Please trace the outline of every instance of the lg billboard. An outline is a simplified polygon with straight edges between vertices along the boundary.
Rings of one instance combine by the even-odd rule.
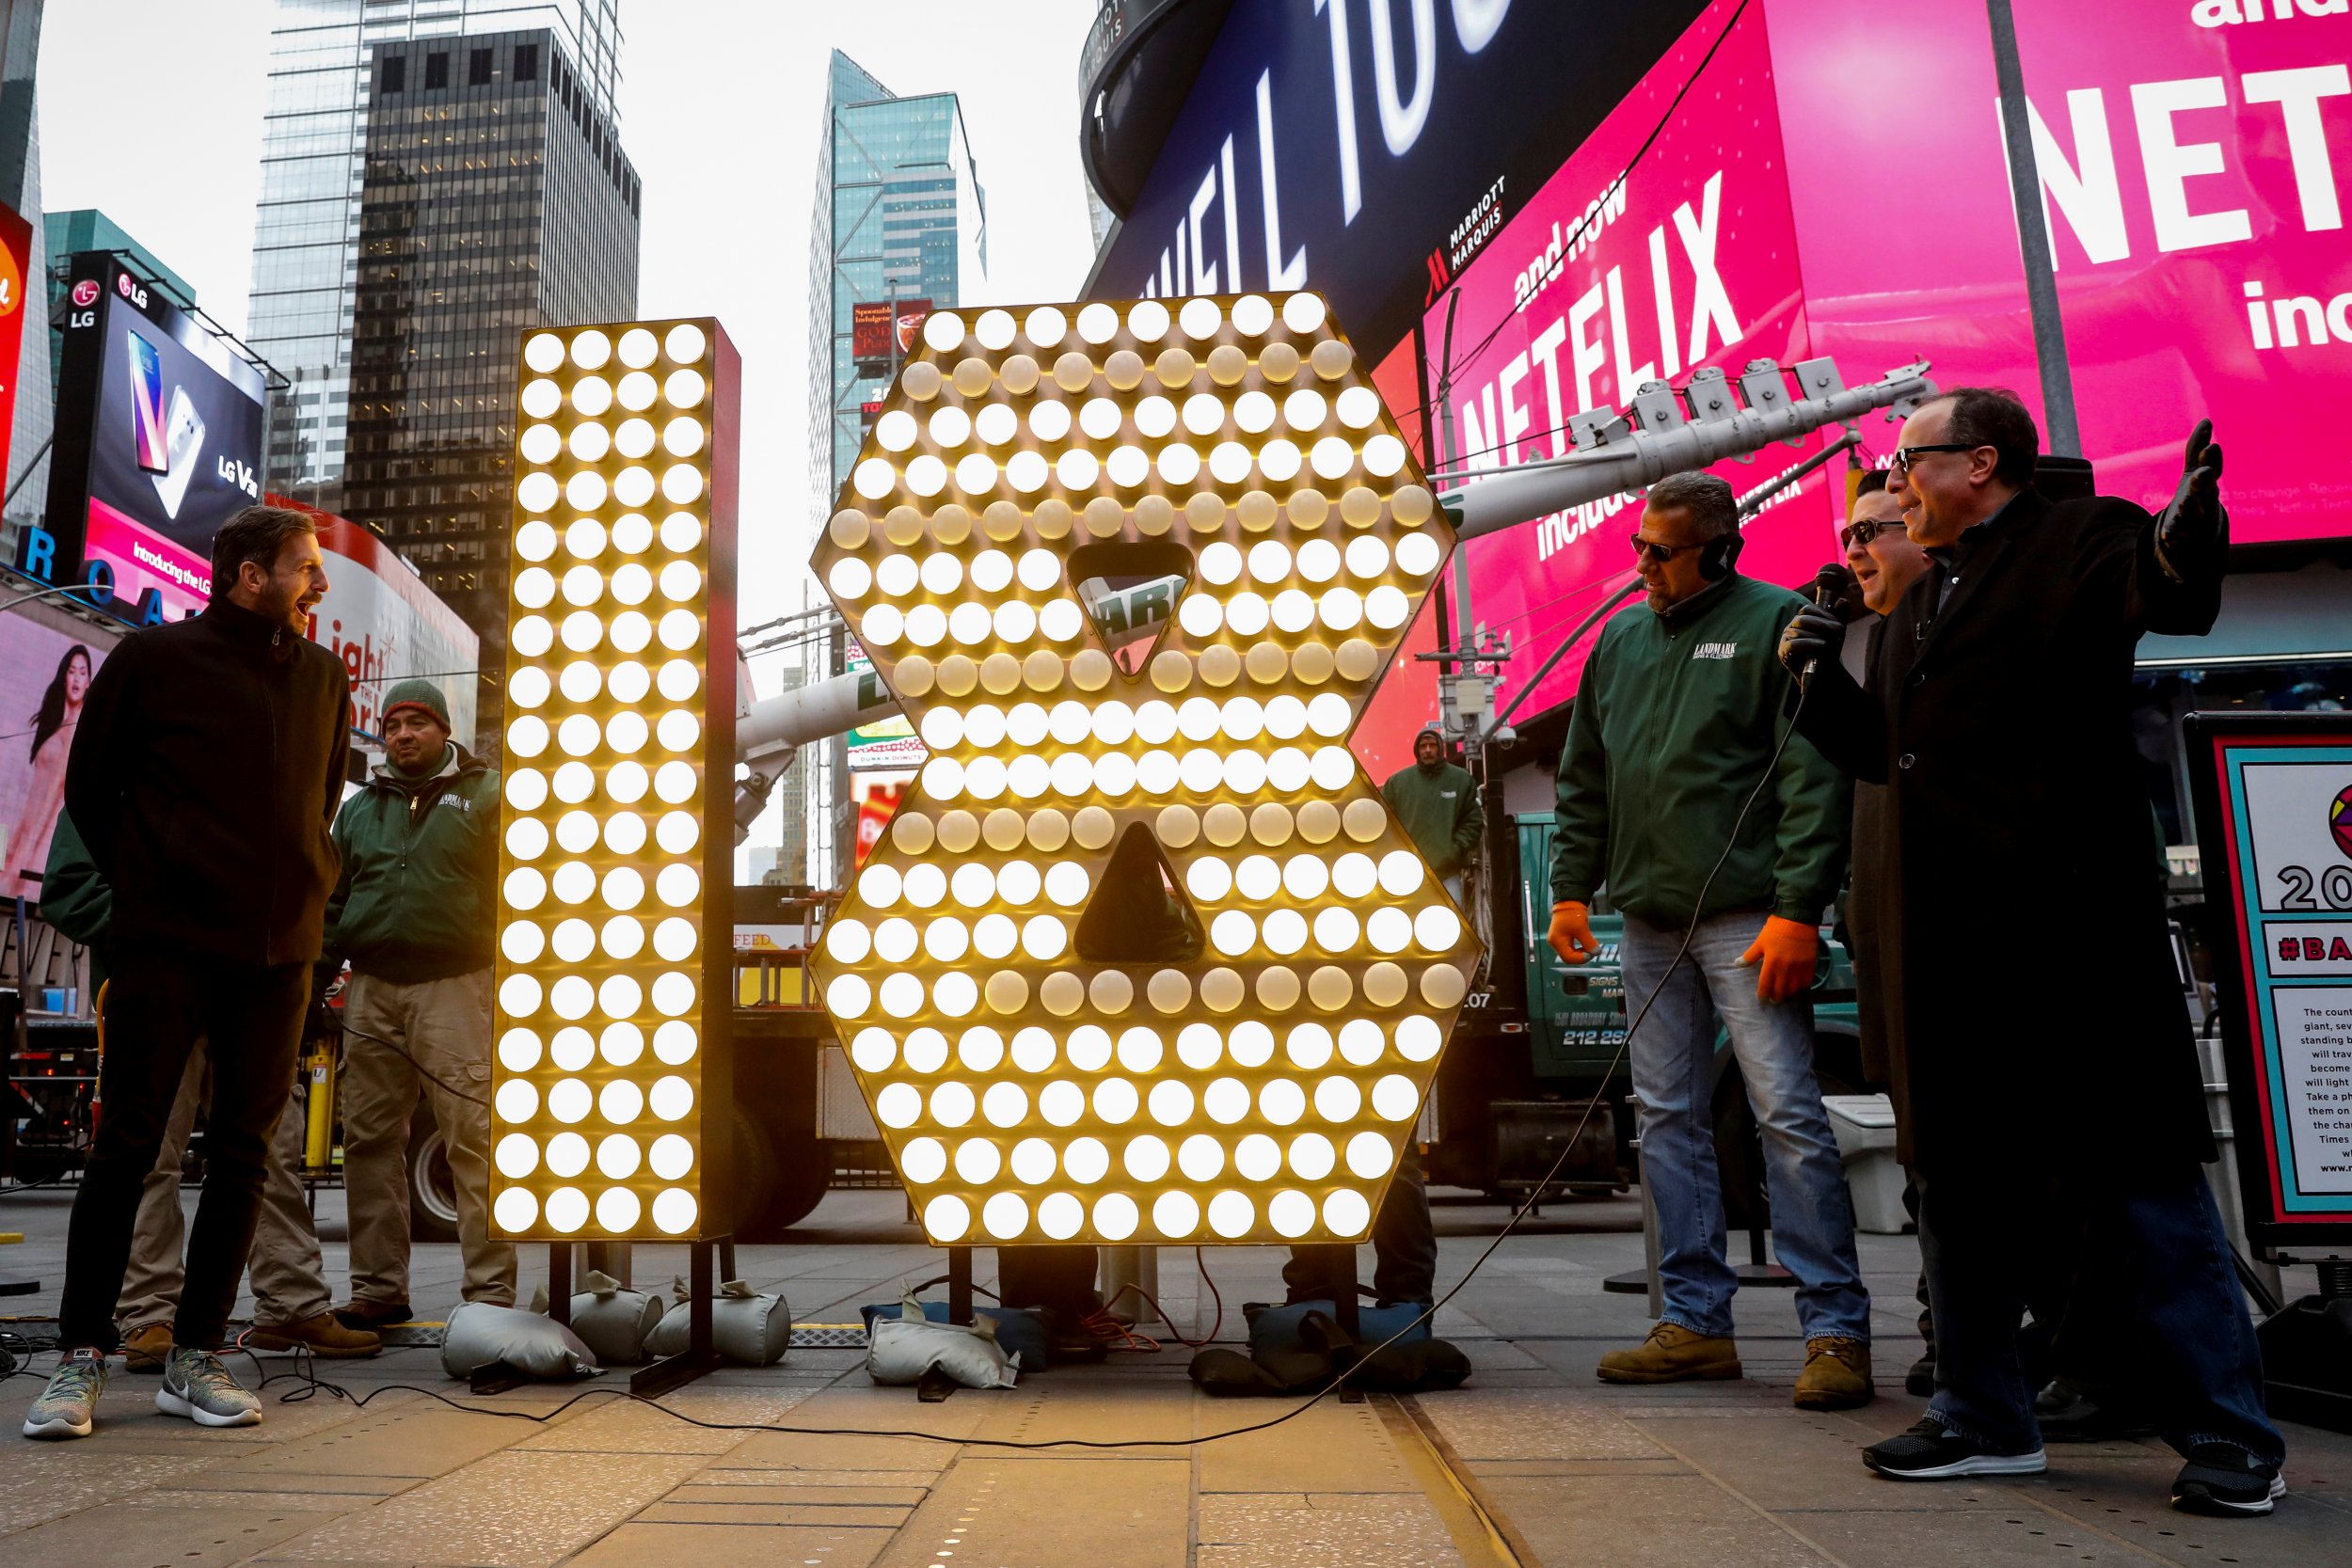
[[[118,612],[147,623],[193,613],[205,605],[211,593],[210,550],[214,534],[236,511],[260,499],[264,377],[105,252],[90,252],[70,260],[51,481],[44,520],[47,560],[35,558],[42,540],[30,540],[19,554],[22,568],[49,581],[95,580],[110,586]]]

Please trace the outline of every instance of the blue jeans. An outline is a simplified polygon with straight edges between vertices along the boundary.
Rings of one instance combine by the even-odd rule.
[[[2067,1338],[2097,1336],[2104,1366],[2117,1370],[2117,1389],[2148,1412],[2166,1442],[2184,1454],[2198,1442],[2222,1441],[2275,1465],[2283,1458],[2283,1440],[2265,1415],[2260,1354],[2213,1194],[2195,1165],[2113,1180],[2054,1180],[1988,1148],[1954,1168],[1921,1168],[1919,1234],[1935,1321],[1937,1389],[1929,1415],[1955,1433],[2003,1450],[2028,1451],[2042,1443],[2032,1407],[2035,1390],[2020,1369],[2017,1345],[2020,1318],[2035,1259],[2062,1256],[2074,1264],[2075,1306],[2068,1314]],[[2106,1321],[2078,1323],[2087,1307]]]
[[[1714,1146],[1711,1110],[1718,1017],[1727,1030],[1760,1132],[1776,1256],[1798,1278],[1797,1309],[1804,1335],[1869,1340],[1868,1297],[1859,1276],[1851,1194],[1815,1077],[1810,997],[1767,1005],[1756,996],[1757,971],[1737,962],[1763,928],[1763,912],[1728,912],[1700,922],[1684,963],[1665,976],[1684,936],[1627,916],[1620,952],[1629,1020],[1656,989],[1658,996],[1629,1044],[1632,1084],[1641,1107],[1642,1172],[1658,1217],[1664,1320],[1707,1336],[1732,1336],[1731,1301],[1738,1280],[1725,1257],[1725,1226]]]

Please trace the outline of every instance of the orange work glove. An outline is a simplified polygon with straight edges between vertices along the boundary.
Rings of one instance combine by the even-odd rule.
[[[1548,939],[1549,945],[1564,962],[1576,966],[1585,963],[1599,953],[1599,945],[1592,930],[1587,904],[1576,901],[1563,901],[1553,906]]]
[[[1757,996],[1769,1004],[1782,1003],[1810,987],[1815,971],[1819,940],[1818,928],[1812,925],[1774,915],[1769,916],[1757,938],[1738,962],[1743,966],[1758,966]]]

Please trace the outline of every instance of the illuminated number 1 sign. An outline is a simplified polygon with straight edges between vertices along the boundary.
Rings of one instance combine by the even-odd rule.
[[[1480,949],[1345,742],[1454,540],[1404,440],[1316,294],[1034,309],[932,314],[877,420],[812,564],[931,753],[812,960],[829,1010],[932,1242],[1315,1242],[1363,1237],[1417,1115]]]
[[[521,346],[506,705],[491,1187],[494,1233],[517,1239],[698,1239],[727,1231],[731,922],[738,356],[714,321],[620,324],[527,333]]]

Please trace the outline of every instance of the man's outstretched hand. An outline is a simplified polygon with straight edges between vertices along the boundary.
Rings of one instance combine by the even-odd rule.
[[[2185,444],[2183,475],[2172,499],[2158,518],[2154,550],[2158,565],[2176,583],[2187,580],[2181,564],[2211,561],[2227,537],[2227,515],[2218,493],[2224,460],[2222,447],[2212,439],[2212,420],[2201,420]]]
[[[1770,1005],[1784,1002],[1810,987],[1815,973],[1819,938],[1818,929],[1812,925],[1774,915],[1768,917],[1757,938],[1739,960],[1740,965],[1758,967],[1757,997]]]
[[[1599,945],[1591,928],[1588,906],[1583,902],[1565,901],[1553,906],[1548,939],[1549,945],[1564,962],[1576,966],[1585,963],[1599,953]]]

